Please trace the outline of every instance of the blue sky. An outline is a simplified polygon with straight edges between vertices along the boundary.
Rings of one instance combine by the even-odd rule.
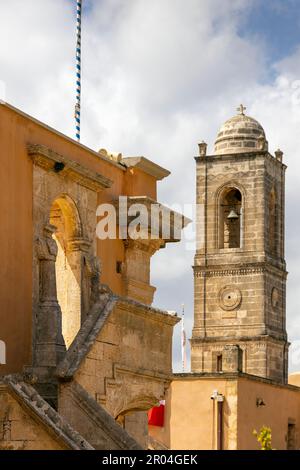
[[[239,35],[246,37],[253,36],[256,41],[260,41],[262,45],[266,48],[266,53],[269,65],[271,68],[273,63],[279,61],[288,55],[292,54],[299,45],[300,17],[300,5],[299,0],[258,0],[254,2],[249,1],[254,4],[245,16],[239,28]]]
[[[247,113],[259,120],[265,129],[272,152],[280,146],[285,153],[285,161],[288,165],[287,182],[287,219],[286,242],[289,274],[287,316],[289,337],[300,351],[300,298],[298,294],[300,279],[300,254],[298,246],[300,223],[298,219],[300,162],[299,157],[300,99],[300,0],[84,0],[82,90],[82,142],[93,149],[105,148],[126,155],[144,155],[172,171],[171,176],[159,184],[159,198],[161,202],[187,204],[195,200],[195,163],[193,158],[197,151],[197,143],[203,139],[208,142],[210,153],[220,124],[235,113],[236,108],[242,101],[247,107]],[[75,63],[75,0],[11,0],[1,5],[0,51],[0,90],[5,88],[7,101],[70,136],[74,137]],[[154,304],[166,309],[179,311],[183,301],[186,305],[186,322],[189,337],[193,320],[193,285],[192,274],[193,252],[185,250],[185,244],[175,244],[155,255],[152,264],[152,284],[158,288]],[[180,327],[177,327],[174,339],[174,363],[177,368],[180,363]],[[291,354],[291,370],[300,369],[300,356]]]

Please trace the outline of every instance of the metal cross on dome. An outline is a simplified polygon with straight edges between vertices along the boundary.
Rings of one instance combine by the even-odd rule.
[[[244,112],[247,108],[241,104],[237,109],[237,111],[240,113],[238,114],[244,115]]]

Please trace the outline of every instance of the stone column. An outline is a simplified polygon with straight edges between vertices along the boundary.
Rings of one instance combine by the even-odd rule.
[[[163,243],[161,239],[156,240],[146,239],[139,239],[135,240],[129,239],[124,241],[125,249],[125,261],[123,271],[123,276],[125,287],[125,295],[134,300],[138,301],[147,305],[151,305],[156,288],[150,285],[150,260],[154,253],[162,247]]]
[[[91,243],[88,241],[81,238],[68,240],[66,250],[67,268],[64,273],[65,279],[65,284],[64,288],[67,289],[65,300],[63,305],[61,305],[63,316],[62,329],[67,348],[69,347],[80,329],[88,309],[88,289],[85,283],[84,274],[84,260],[91,247]]]
[[[39,237],[36,241],[37,257],[39,261],[39,290],[40,294],[38,311],[36,321],[36,339],[34,359],[34,366],[40,368],[55,368],[64,355],[66,350],[64,340],[62,334],[62,319],[61,310],[57,298],[56,282],[55,263],[57,255],[57,246],[52,236],[56,229],[55,227],[49,224],[44,229],[43,237]]]

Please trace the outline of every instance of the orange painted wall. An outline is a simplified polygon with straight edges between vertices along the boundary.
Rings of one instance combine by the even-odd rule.
[[[0,340],[5,341],[7,348],[7,366],[0,365],[0,375],[3,374],[21,371],[25,364],[30,364],[31,358],[32,292],[32,202],[33,198],[32,163],[27,154],[27,144],[37,144],[44,145],[63,155],[72,159],[112,180],[113,184],[111,188],[99,194],[99,203],[114,200],[120,195],[144,195],[156,198],[156,179],[137,170],[127,170],[99,157],[88,149],[23,115],[10,107],[0,104],[0,187],[1,191],[0,204],[1,214],[0,247],[1,258],[0,269]],[[98,255],[102,258],[103,268],[102,282],[107,283],[114,292],[122,294],[123,290],[121,275],[116,273],[116,261],[124,258],[123,243],[119,240],[102,242],[97,240]]]
[[[154,177],[141,171],[140,169],[136,168],[129,168],[126,173],[125,180],[125,193],[129,195],[136,196],[147,196],[155,200],[156,200],[157,196],[156,186]]]
[[[32,165],[26,154],[25,142],[28,131],[31,137],[33,133],[31,128],[27,129],[22,118],[6,109],[0,105],[0,160],[1,164],[0,179],[1,196],[0,201],[1,220],[0,239],[0,251],[1,255],[0,272],[0,337],[7,345],[7,366],[0,366],[0,373],[20,371],[23,364],[28,364],[30,360],[31,328],[32,321],[31,306],[32,282]]]

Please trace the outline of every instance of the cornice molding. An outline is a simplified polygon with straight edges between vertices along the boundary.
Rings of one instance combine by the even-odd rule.
[[[285,169],[288,167],[285,164],[275,158],[270,152],[266,152],[265,150],[261,151],[257,150],[259,151],[233,154],[224,154],[200,156],[195,156],[194,158],[197,164],[201,164],[217,162],[236,161],[253,160],[257,157],[265,157],[266,159],[270,159],[278,165],[279,165]]]
[[[125,165],[128,168],[137,168],[142,171],[152,176],[157,180],[161,180],[170,175],[170,171],[167,170],[155,163],[148,159],[144,157],[140,156],[141,157],[128,157],[122,158],[121,163]]]
[[[213,277],[230,276],[239,275],[258,274],[266,272],[266,268],[264,267],[246,267],[242,268],[220,269],[211,269],[213,270],[208,269],[199,271],[199,267],[195,266],[197,267],[194,267],[194,274],[196,278],[209,277]]]
[[[198,265],[193,266],[194,272],[194,277],[198,278],[209,277],[214,277],[229,276],[240,275],[259,274],[263,273],[268,272],[283,278],[286,279],[288,273],[281,269],[268,264],[252,264],[254,265],[234,266],[225,268],[221,266],[208,267],[196,266]]]
[[[112,181],[100,174],[91,170],[70,158],[59,154],[53,150],[45,146],[37,144],[31,144],[27,146],[28,154],[31,158],[34,164],[42,168],[46,171],[55,173],[61,176],[66,177],[79,184],[95,192],[99,192],[112,186]],[[60,169],[58,171],[55,167],[56,165],[60,165]]]
[[[175,326],[182,319],[176,315],[173,315],[165,311],[158,309],[128,298],[126,297],[118,297],[117,304],[116,306],[121,310],[128,310],[135,315],[143,317],[149,320],[150,319],[166,325]]]
[[[147,210],[147,217],[145,221],[145,226],[141,226],[141,237],[136,240],[147,241],[153,241],[154,245],[159,239],[161,244],[172,242],[176,242],[181,240],[181,231],[192,221],[184,215],[174,211],[168,207],[147,196],[128,196],[124,204],[119,199],[111,201],[111,202],[117,210],[117,222],[120,227],[128,227],[131,222],[135,220],[136,216],[128,216],[130,208],[135,205],[140,205]],[[158,225],[153,235],[151,234],[152,220],[152,213],[156,208],[158,215]],[[168,233],[164,234],[163,218],[165,217],[166,228]],[[162,217],[161,214],[165,215]]]
[[[275,336],[271,334],[265,334],[267,335],[254,336],[250,336],[242,335],[238,337],[234,336],[226,336],[228,337],[220,336],[214,336],[198,337],[196,336],[191,338],[190,341],[191,345],[215,344],[216,347],[220,346],[214,343],[222,344],[237,343],[241,344],[244,343],[249,343],[255,345],[261,344],[266,345],[269,343],[276,343],[279,345],[285,344],[289,344],[286,337],[284,336],[280,338]]]

